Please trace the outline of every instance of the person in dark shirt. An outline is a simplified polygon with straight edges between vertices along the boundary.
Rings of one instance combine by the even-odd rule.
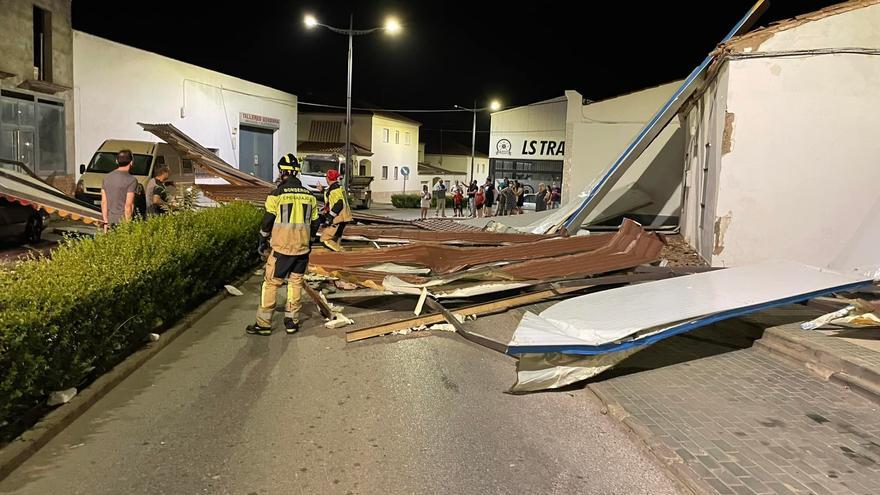
[[[166,165],[159,165],[154,172],[154,177],[148,182],[145,193],[146,201],[146,211],[148,216],[165,214],[168,210],[168,204],[169,196],[166,183],[170,175],[170,168]]]
[[[489,217],[493,216],[493,208],[495,204],[495,187],[491,178],[487,178],[486,182],[484,186],[485,190],[485,201],[484,206],[485,210],[484,215],[485,217]]]

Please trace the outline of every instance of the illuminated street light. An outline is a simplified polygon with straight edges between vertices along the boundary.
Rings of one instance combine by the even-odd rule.
[[[399,33],[402,29],[402,27],[397,19],[393,17],[389,17],[386,21],[384,28],[386,32],[393,35]]]
[[[470,169],[470,181],[473,181],[475,155],[476,125],[476,119],[477,113],[487,110],[496,111],[500,110],[502,106],[499,100],[492,100],[489,107],[476,108],[476,100],[473,108],[467,108],[459,105],[455,105],[455,108],[465,111],[469,111],[473,113],[472,142],[471,166]]]
[[[348,36],[349,45],[348,50],[348,64],[347,87],[346,110],[346,135],[345,158],[345,167],[343,175],[343,186],[347,185],[352,170],[351,133],[352,133],[351,118],[352,88],[353,53],[353,37],[370,34],[379,30],[383,30],[389,34],[393,35],[398,33],[402,30],[402,26],[397,19],[393,17],[389,17],[386,21],[384,26],[367,29],[353,29],[353,13],[350,17],[350,24],[348,29],[338,28],[325,24],[320,23],[313,15],[305,15],[304,22],[307,28],[311,29],[318,26],[323,27],[335,33]]]

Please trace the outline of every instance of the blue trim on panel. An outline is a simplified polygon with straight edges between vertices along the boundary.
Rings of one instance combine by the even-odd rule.
[[[580,355],[597,355],[626,350],[638,347],[647,346],[673,336],[681,334],[727,319],[775,307],[801,302],[829,294],[856,289],[873,285],[873,281],[864,281],[836,287],[831,289],[821,290],[768,302],[721,312],[699,318],[671,327],[664,331],[645,338],[624,342],[618,342],[592,346],[586,345],[508,346],[507,353],[513,355],[529,353],[556,353]]]

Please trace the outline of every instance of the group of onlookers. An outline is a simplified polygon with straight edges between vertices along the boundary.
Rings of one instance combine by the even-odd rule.
[[[511,180],[503,179],[497,187],[491,178],[487,178],[484,184],[479,185],[475,179],[468,184],[457,181],[450,189],[443,180],[438,180],[431,191],[428,185],[423,185],[420,202],[422,220],[427,219],[432,200],[435,200],[435,216],[446,218],[447,195],[451,196],[454,218],[476,218],[522,214],[526,195],[524,185],[516,179]],[[541,182],[535,196],[535,211],[542,211],[560,206],[561,190],[555,183],[549,188]],[[469,212],[465,216],[465,208]]]

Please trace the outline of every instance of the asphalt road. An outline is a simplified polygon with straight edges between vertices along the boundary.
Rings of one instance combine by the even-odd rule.
[[[342,330],[326,330],[314,316],[293,338],[278,331],[270,337],[246,336],[242,328],[252,320],[259,280],[255,276],[242,288],[246,296],[227,299],[125,381],[0,484],[0,493],[37,494],[130,494],[445,493],[528,493],[675,494],[674,486],[653,460],[631,441],[584,390],[515,396],[503,393],[514,380],[514,360],[446,333],[398,338],[379,338],[346,346]],[[353,308],[348,313],[358,322],[387,319],[391,314]]]

